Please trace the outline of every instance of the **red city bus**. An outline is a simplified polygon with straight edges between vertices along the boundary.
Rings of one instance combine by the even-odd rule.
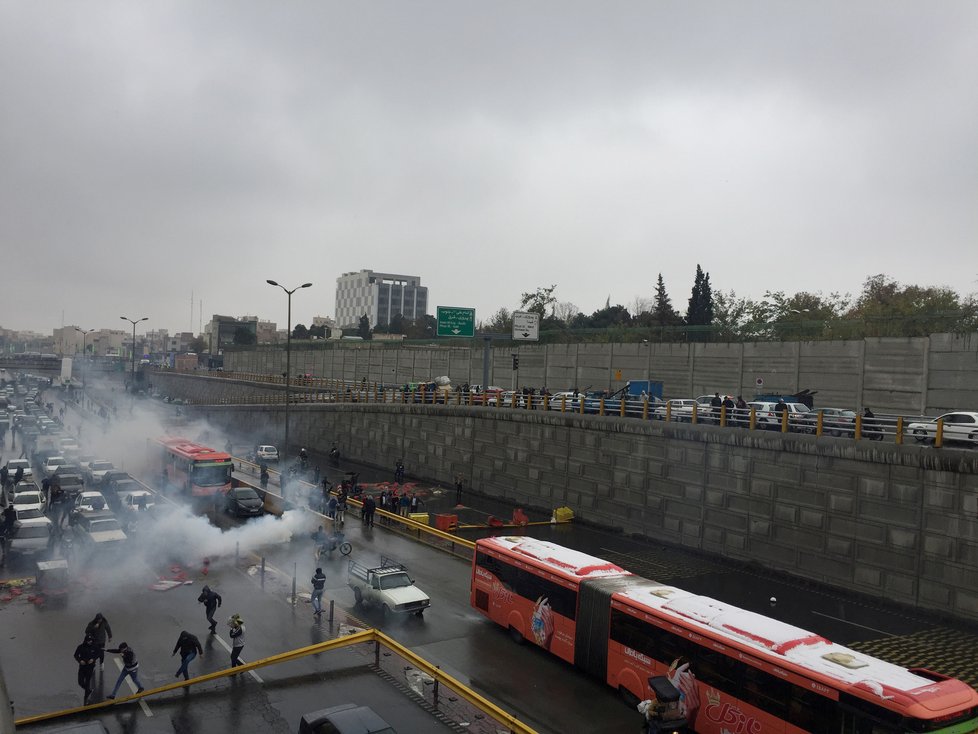
[[[221,452],[179,437],[163,437],[158,440],[162,448],[162,472],[167,482],[178,489],[189,497],[209,497],[228,492],[231,487],[232,457],[227,452]]]
[[[702,734],[803,734],[905,734],[911,732],[958,734],[978,732],[978,693],[967,684],[923,669],[906,669],[837,644],[800,628],[705,597],[636,576],[607,561],[545,541],[522,537],[497,537],[478,540],[472,570],[471,605],[521,640],[528,639],[614,686],[632,703],[652,697],[648,678],[665,675],[682,694],[681,707],[693,730]]]

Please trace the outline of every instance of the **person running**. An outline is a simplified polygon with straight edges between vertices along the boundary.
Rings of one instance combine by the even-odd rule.
[[[78,684],[84,691],[83,704],[87,705],[94,689],[93,682],[95,667],[99,655],[99,651],[90,635],[86,635],[82,643],[77,646],[73,656],[79,665],[77,679]]]
[[[189,667],[190,662],[203,652],[199,639],[188,631],[185,630],[181,632],[171,655],[175,655],[179,650],[181,657],[181,665],[175,675],[178,679],[182,674],[185,680],[189,680]]]
[[[111,648],[106,651],[113,653],[121,654],[123,665],[122,669],[111,694],[105,697],[110,700],[114,699],[121,685],[126,677],[130,677],[137,688],[136,694],[141,693],[145,690],[138,677],[138,669],[139,665],[135,651],[124,642],[120,642],[118,648]]]
[[[311,582],[313,589],[311,597],[311,601],[314,611],[314,616],[320,616],[322,613],[322,600],[326,578],[322,568],[317,567],[315,573],[311,578]]]
[[[329,541],[328,537],[323,526],[319,526],[316,531],[311,534],[311,537],[314,542],[314,559],[318,561],[323,554],[327,551],[327,545]]]
[[[112,636],[112,631],[107,619],[99,612],[86,627],[85,632],[85,636],[91,636],[96,646],[99,650],[99,670],[104,670],[104,655],[107,642],[111,642]]]
[[[230,656],[231,667],[235,667],[243,665],[240,659],[240,656],[245,644],[245,626],[242,619],[239,614],[233,614],[228,620],[229,632],[232,642],[231,658]]]
[[[216,592],[212,590],[209,586],[205,585],[201,593],[198,598],[198,602],[205,604],[205,613],[209,626],[210,632],[215,633],[217,624],[214,615],[215,611],[222,605],[222,597]]]

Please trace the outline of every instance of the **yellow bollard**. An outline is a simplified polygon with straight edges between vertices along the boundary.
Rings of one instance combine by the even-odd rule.
[[[671,420],[671,402],[667,402],[666,406],[665,417],[665,421],[668,422]]]
[[[720,426],[725,428],[726,424],[726,407],[721,404],[720,419]]]
[[[861,440],[862,436],[862,415],[857,414],[855,419],[854,432],[854,440]]]
[[[898,415],[896,426],[895,443],[902,446],[904,434],[904,430],[903,417]]]
[[[626,402],[624,397],[621,398],[620,409],[620,417],[624,418],[626,414]]]
[[[938,448],[942,447],[943,443],[943,429],[944,423],[943,418],[939,418],[937,421],[935,437],[934,442],[934,447]]]
[[[562,395],[561,398],[561,411],[562,413],[566,412],[566,395]]]
[[[816,437],[821,437],[823,434],[823,424],[824,412],[820,410],[817,415],[816,424],[816,429],[815,433]]]
[[[647,398],[643,401],[643,412],[642,416],[643,420],[648,420],[649,416],[649,402]]]
[[[789,414],[788,410],[784,410],[781,415],[781,433],[787,433],[789,427],[788,422]]]
[[[694,403],[692,411],[691,424],[698,424],[698,403]]]
[[[750,410],[749,423],[749,430],[756,430],[757,421],[756,416],[756,408],[752,406]]]

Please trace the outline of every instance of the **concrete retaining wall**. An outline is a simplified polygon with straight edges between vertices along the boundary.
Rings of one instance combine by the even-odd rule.
[[[696,426],[528,411],[489,411],[461,406],[365,405],[293,405],[291,433],[296,444],[328,448],[335,440],[345,455],[385,467],[402,456],[410,472],[449,486],[455,473],[462,473],[474,491],[545,509],[566,505],[593,523],[786,571],[795,575],[978,621],[978,452],[846,441]],[[229,406],[193,408],[218,427],[241,435],[242,426],[262,427],[249,439],[264,440],[283,433],[284,407]],[[254,389],[250,384],[163,374],[155,380],[169,394],[216,398],[228,394],[243,395]]]
[[[876,413],[935,414],[949,410],[978,408],[978,334],[958,335],[941,334],[918,338],[875,338],[856,341],[773,342],[715,344],[603,343],[502,346],[491,349],[490,382],[507,388],[514,384],[549,387],[553,391],[577,388],[616,389],[629,379],[655,379],[663,381],[668,397],[693,397],[718,391],[751,397],[758,391],[757,380],[763,380],[761,391],[792,393],[806,388],[818,391],[817,405],[859,408],[870,405]],[[475,341],[471,347],[408,346],[376,342],[317,342],[293,344],[292,374],[398,384],[447,374],[455,384],[482,383],[482,343]],[[225,369],[281,375],[285,370],[284,347],[262,346],[225,352]],[[511,356],[519,353],[519,373],[513,374]]]

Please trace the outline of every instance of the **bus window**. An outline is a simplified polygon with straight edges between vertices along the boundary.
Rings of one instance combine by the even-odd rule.
[[[555,582],[545,579],[534,573],[520,569],[488,554],[477,553],[477,565],[492,573],[506,589],[532,602],[542,598],[547,598],[553,612],[571,620],[576,619],[577,593],[573,589],[569,589]]]

